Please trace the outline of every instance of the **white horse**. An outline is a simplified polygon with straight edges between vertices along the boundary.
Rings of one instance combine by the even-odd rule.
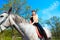
[[[0,15],[0,26],[2,30],[6,29],[6,27],[13,26],[18,32],[22,34],[22,36],[26,37],[22,40],[40,40],[40,39],[37,34],[36,31],[35,26],[33,26],[33,25],[28,23],[26,20],[19,16],[15,14],[10,14],[4,13]],[[44,29],[46,33],[48,38],[51,38],[51,33],[49,29],[48,31],[48,29],[44,27],[43,29]]]
[[[25,36],[25,39],[23,40],[41,40],[39,39],[34,26],[26,22],[25,24],[25,20],[21,19],[22,18],[17,15],[12,14],[8,15],[7,13],[4,13],[0,15],[0,19],[4,19],[5,20],[1,20],[1,22],[0,26],[3,31],[5,28],[6,27],[11,26],[9,25],[13,26],[14,24],[14,29],[15,27],[18,31],[19,32],[24,36]],[[25,26],[21,26],[21,24],[27,25]],[[20,26],[20,27],[19,28],[19,26]],[[2,29],[2,27],[3,27],[3,28]],[[22,31],[22,32],[21,33],[21,31]]]

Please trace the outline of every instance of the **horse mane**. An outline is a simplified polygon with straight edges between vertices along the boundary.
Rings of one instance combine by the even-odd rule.
[[[17,24],[22,23],[29,23],[27,20],[20,16],[16,14],[14,14],[15,16],[15,22],[19,23]]]

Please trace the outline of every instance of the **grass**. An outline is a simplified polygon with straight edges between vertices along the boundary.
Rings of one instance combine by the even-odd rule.
[[[5,30],[2,32],[0,32],[0,40],[22,40],[22,38],[20,34],[14,29],[13,28],[13,32],[10,28],[9,30]],[[57,37],[53,36],[52,35],[52,40],[60,40],[60,36]],[[58,39],[58,37],[59,37],[59,38]]]
[[[22,40],[22,38],[20,34],[19,34],[14,28],[13,33],[11,29],[7,30],[2,31],[4,32],[0,32],[0,40]]]

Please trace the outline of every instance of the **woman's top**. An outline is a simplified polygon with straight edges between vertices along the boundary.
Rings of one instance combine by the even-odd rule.
[[[32,23],[34,22],[33,17],[30,18],[30,19]]]
[[[30,19],[32,23],[38,23],[38,15],[35,15],[30,18]]]

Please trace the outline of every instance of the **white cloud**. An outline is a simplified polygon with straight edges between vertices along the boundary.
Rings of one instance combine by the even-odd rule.
[[[57,1],[53,3],[48,9],[49,11],[50,9],[50,11],[55,9],[59,6],[59,2]]]
[[[50,18],[54,15],[51,14],[56,10],[57,10],[57,9],[60,5],[59,1],[56,1],[53,3],[47,8],[43,10],[42,9],[43,16],[42,16],[43,18],[45,14],[48,18]]]
[[[47,8],[42,11],[44,13],[49,13],[49,12],[54,10],[57,9],[60,4],[59,5],[59,1],[56,1]]]

